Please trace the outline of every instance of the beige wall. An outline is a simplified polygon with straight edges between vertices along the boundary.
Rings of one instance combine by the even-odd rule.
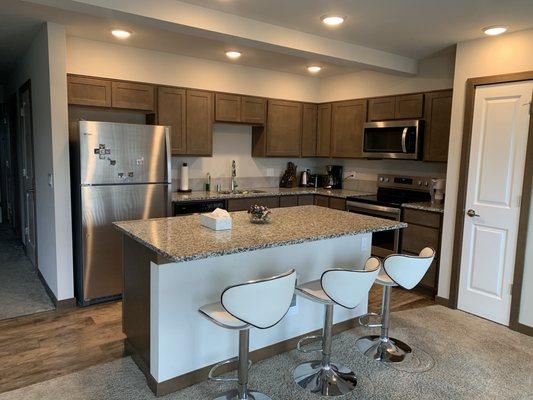
[[[419,75],[413,76],[394,75],[367,70],[354,73],[322,78],[320,84],[319,95],[320,101],[330,101],[388,95],[426,91],[451,88],[453,84],[454,63],[455,49],[451,48],[419,62]]]
[[[34,39],[30,47],[14,68],[14,73],[7,81],[6,93],[14,93],[26,80],[31,79],[33,135],[37,208],[36,212],[38,253],[38,268],[58,300],[73,298],[73,274],[72,239],[68,140],[66,76],[66,47],[64,26],[52,23],[45,23]],[[53,183],[49,185],[49,175],[52,175]]]
[[[315,78],[249,67],[228,63],[218,62],[143,49],[71,37],[67,37],[67,71],[71,73],[106,77],[120,79],[221,91],[305,101],[317,101],[319,80]]]
[[[533,70],[533,30],[527,30],[500,36],[459,43],[457,46],[453,89],[454,87],[447,179],[445,213],[441,254],[441,264],[438,295],[445,298],[449,297],[450,276],[456,205],[462,136],[464,112],[465,83],[468,78]],[[528,280],[524,282],[524,294],[533,292],[533,280],[529,281],[531,274],[527,273]],[[526,269],[530,270],[533,266],[530,262]],[[520,317],[522,322],[526,311]]]

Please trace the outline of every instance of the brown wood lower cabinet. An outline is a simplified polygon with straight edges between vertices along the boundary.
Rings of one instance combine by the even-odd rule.
[[[297,206],[298,204],[298,196],[294,195],[289,195],[285,196],[280,196],[280,202],[279,206],[282,207],[290,207]]]
[[[343,198],[330,197],[329,202],[329,208],[346,211],[346,200]]]
[[[314,203],[314,195],[299,195],[298,198],[298,206],[309,205],[313,205]]]
[[[275,208],[280,207],[280,197],[276,196],[267,196],[263,197],[249,198],[231,199],[227,200],[227,210],[231,212],[236,211],[246,211],[253,205],[260,205],[265,206],[269,208]]]
[[[328,196],[320,195],[316,195],[314,200],[314,204],[318,206],[327,207],[329,207],[329,198]]]
[[[433,212],[409,209],[404,209],[402,220],[408,223],[408,227],[400,231],[401,239],[401,253],[413,255],[418,255],[421,250],[426,247],[431,247],[435,249],[437,253],[435,260],[431,265],[428,271],[420,283],[419,288],[434,294],[437,292],[440,257],[441,225],[442,227],[442,214]]]

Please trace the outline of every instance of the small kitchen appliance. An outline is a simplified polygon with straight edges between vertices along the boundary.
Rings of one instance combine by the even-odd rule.
[[[432,179],[431,182],[430,190],[431,198],[431,203],[434,204],[440,204],[443,202],[444,198],[445,189],[446,181],[445,179]]]
[[[309,169],[302,171],[300,177],[300,186],[302,187],[306,187],[308,186],[310,171]]]
[[[327,174],[324,176],[323,187],[327,189],[342,189],[343,177],[343,167],[336,165],[327,165],[326,170]]]

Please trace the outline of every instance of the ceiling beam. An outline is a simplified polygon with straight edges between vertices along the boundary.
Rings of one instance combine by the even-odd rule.
[[[397,74],[414,75],[418,73],[418,62],[414,59],[391,53],[278,26],[174,0],[154,0],[150,1],[136,0],[25,0],[30,2],[106,18],[131,24],[132,28],[137,24],[144,24],[156,28],[223,41],[233,45],[244,45],[295,56],[306,57],[311,60],[335,63],[339,65],[370,69]]]

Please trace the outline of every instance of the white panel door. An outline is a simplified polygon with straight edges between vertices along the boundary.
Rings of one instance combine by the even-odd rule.
[[[476,90],[475,98],[467,192],[464,219],[464,231],[461,263],[458,308],[505,325],[509,323],[511,296],[510,291],[513,277],[522,188],[533,85],[532,81],[518,83],[483,86]]]

